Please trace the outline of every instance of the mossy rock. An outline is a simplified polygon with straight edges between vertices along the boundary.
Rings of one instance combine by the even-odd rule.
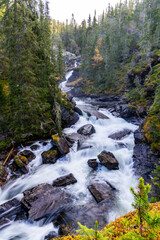
[[[59,154],[57,149],[52,148],[51,150],[43,152],[42,155],[42,160],[44,164],[52,163],[52,164],[56,162],[59,157]]]
[[[25,156],[17,155],[14,157],[14,161],[17,162],[15,161],[20,162],[21,161],[23,163],[27,165],[28,165],[28,160]]]
[[[8,175],[8,171],[7,171],[6,167],[5,167],[1,165],[0,166],[0,186],[2,186],[6,181]]]

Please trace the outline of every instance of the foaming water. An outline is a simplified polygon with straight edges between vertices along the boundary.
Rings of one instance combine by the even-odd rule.
[[[62,91],[67,92],[71,90],[71,87],[67,87],[66,85],[68,80],[72,75],[73,71],[69,71],[68,73],[67,71],[66,77],[65,75],[66,80],[60,83],[59,86],[60,87]]]
[[[76,184],[65,187],[64,189],[68,192],[73,195],[74,200],[74,204],[79,205],[87,204],[93,198],[86,187],[92,183],[98,182],[102,183],[107,181],[115,187],[119,191],[116,191],[116,201],[114,210],[111,211],[107,217],[109,221],[111,221],[120,216],[132,210],[131,203],[133,202],[133,198],[130,189],[131,186],[136,187],[138,182],[136,177],[133,172],[133,160],[132,160],[134,144],[134,135],[133,133],[138,127],[120,118],[114,117],[111,113],[104,109],[98,110],[110,118],[108,119],[97,119],[93,116],[89,118],[86,114],[80,116],[79,120],[76,124],[69,128],[64,129],[64,134],[76,133],[79,128],[84,125],[89,123],[93,125],[96,131],[92,136],[83,143],[85,149],[77,150],[77,143],[75,143],[68,154],[62,157],[54,164],[42,164],[42,159],[41,154],[45,151],[49,150],[52,146],[51,142],[47,141],[45,146],[40,142],[35,142],[40,147],[32,152],[37,156],[33,161],[29,163],[29,173],[15,180],[9,181],[4,187],[0,189],[0,204],[1,204],[15,197],[19,199],[23,198],[23,192],[42,183],[47,183],[51,184],[58,177],[71,173],[74,175],[77,180]],[[1,230],[0,235],[0,240],[20,239],[25,240],[43,240],[45,235],[54,229],[52,224],[42,226],[38,223],[18,222],[13,222],[7,227]],[[98,169],[94,172],[87,164],[88,159],[95,159],[99,153],[104,150],[109,151],[113,153],[119,162],[119,170],[111,170],[99,165]],[[114,140],[108,137],[109,135],[128,128],[132,133],[120,140]],[[67,79],[73,74],[70,71],[66,77],[66,82],[61,83],[60,87],[61,87],[63,91],[67,91],[66,85]],[[76,99],[77,105],[89,105],[78,99]],[[28,147],[22,147],[19,151],[27,150],[31,150],[30,146]]]
[[[14,222],[9,225],[9,226],[5,228],[0,231],[0,240],[9,240],[13,239],[18,240],[44,240],[44,238],[49,232],[53,231],[57,232],[57,229],[53,227],[53,224],[51,223],[47,225],[41,226],[37,223],[31,224],[27,222]]]

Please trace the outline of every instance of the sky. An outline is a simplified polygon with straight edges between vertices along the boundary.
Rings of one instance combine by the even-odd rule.
[[[88,19],[89,14],[91,14],[92,18],[94,16],[94,12],[96,9],[97,16],[101,14],[102,14],[103,10],[106,10],[107,7],[109,2],[114,7],[117,2],[120,2],[117,0],[49,0],[50,6],[50,14],[52,18],[60,21],[61,22],[66,22],[66,19],[70,20],[73,13],[76,20],[78,24],[82,24],[81,23],[84,19]]]

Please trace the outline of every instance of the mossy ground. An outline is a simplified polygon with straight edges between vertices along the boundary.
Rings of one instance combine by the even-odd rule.
[[[127,239],[129,240],[133,238],[124,237],[129,233],[139,233],[139,226],[137,214],[137,210],[135,210],[117,219],[113,222],[112,222],[107,225],[107,229],[108,228],[114,227],[113,228],[111,231],[111,236],[107,235],[105,236],[110,240],[119,240],[123,238],[123,239]],[[145,223],[143,226],[143,237],[144,239],[153,240],[153,239],[160,240],[160,229],[159,227],[155,227],[154,230],[155,238],[151,237],[151,239],[149,236],[152,230],[150,228],[149,229]],[[160,202],[156,202],[158,203],[154,203],[150,204],[150,210],[149,212],[153,215],[157,213],[160,213]],[[63,237],[57,239],[62,240],[74,240],[72,239],[79,240],[83,238],[83,236],[81,235],[75,235],[70,234],[70,235]]]

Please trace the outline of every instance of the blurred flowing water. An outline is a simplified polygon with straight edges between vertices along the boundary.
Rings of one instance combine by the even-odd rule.
[[[133,160],[132,160],[134,144],[134,136],[133,132],[137,129],[137,126],[127,122],[120,118],[113,116],[110,112],[105,109],[101,109],[98,111],[109,117],[109,119],[97,119],[93,116],[89,117],[84,113],[76,124],[69,128],[64,129],[64,133],[68,134],[75,132],[82,126],[89,123],[93,125],[96,131],[90,138],[85,141],[85,146],[93,146],[90,148],[77,150],[77,143],[75,143],[68,154],[62,157],[54,164],[42,164],[41,154],[45,151],[49,150],[52,146],[50,140],[47,141],[47,145],[45,147],[42,142],[39,141],[34,144],[40,145],[38,149],[32,152],[37,156],[33,161],[29,163],[29,173],[7,183],[4,187],[0,189],[0,204],[1,204],[15,197],[19,199],[23,198],[23,192],[42,183],[47,183],[51,184],[55,178],[71,173],[78,179],[76,184],[65,187],[65,190],[75,196],[76,202],[73,203],[79,205],[88,203],[92,197],[87,188],[87,187],[92,181],[101,183],[107,181],[114,186],[118,190],[116,194],[116,201],[115,208],[109,214],[108,221],[111,221],[120,216],[132,210],[131,204],[133,200],[130,190],[130,186],[137,187],[137,178],[134,174],[133,169]],[[39,240],[44,239],[44,236],[51,231],[56,230],[51,223],[43,226],[41,221],[32,223],[21,221],[16,222],[13,222],[8,226],[0,230],[0,240],[22,239],[23,240]],[[104,150],[109,151],[113,153],[119,162],[119,170],[109,170],[103,166],[99,167],[95,174],[92,174],[91,168],[87,164],[88,159],[92,159],[97,158],[97,155]],[[133,130],[131,134],[118,141],[107,137],[111,134],[125,129]],[[68,78],[72,75],[73,71],[71,71],[66,74],[66,80],[60,84],[60,88],[65,92],[71,90],[66,85]],[[75,99],[78,106],[85,105],[89,105],[79,99]],[[20,151],[27,149],[31,150],[30,146],[26,147],[21,147]],[[119,146],[118,142],[123,143],[123,147]]]

